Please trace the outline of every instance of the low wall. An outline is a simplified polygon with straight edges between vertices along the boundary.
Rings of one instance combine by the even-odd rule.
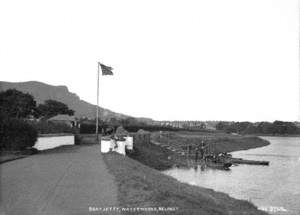
[[[53,148],[65,145],[74,145],[75,141],[74,135],[72,134],[67,134],[61,135],[63,134],[54,135],[56,134],[52,134],[48,136],[46,136],[46,135],[38,137],[37,141],[33,147],[39,150],[44,150]]]
[[[103,153],[107,153],[111,151],[114,151],[121,154],[126,155],[126,149],[131,150],[133,150],[133,137],[127,136],[124,141],[119,141],[115,142],[113,139],[106,137],[102,137],[101,140],[101,152]]]
[[[126,144],[125,145],[128,150],[133,150],[133,137],[127,136],[129,137],[125,137],[126,139]]]
[[[116,141],[116,142],[113,140],[101,140],[101,152],[103,153],[107,153],[111,151],[114,151],[120,154],[126,155],[125,146],[126,148],[125,144],[126,146],[126,141]]]

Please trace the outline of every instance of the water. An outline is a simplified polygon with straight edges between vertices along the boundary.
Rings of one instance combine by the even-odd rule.
[[[246,165],[232,166],[230,171],[206,169],[205,171],[192,169],[185,169],[175,168],[164,172],[174,177],[180,181],[194,185],[211,188],[217,191],[224,192],[235,198],[242,199],[250,201],[261,209],[267,210],[270,214],[296,215],[300,215],[300,137],[262,137],[272,143],[265,147],[236,152],[232,153],[234,157],[240,157],[245,159],[262,160],[270,161],[270,166]]]

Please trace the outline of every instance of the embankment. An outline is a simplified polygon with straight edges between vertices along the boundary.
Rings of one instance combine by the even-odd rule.
[[[167,208],[173,208],[173,210],[168,212],[166,211],[158,214],[169,214],[210,215],[242,215],[265,215],[265,213],[258,210],[250,202],[233,199],[226,194],[214,191],[210,189],[202,188],[193,186],[179,182],[175,179],[132,159],[115,153],[104,154],[104,160],[111,174],[114,175],[118,188],[118,199],[121,207],[132,208],[137,211],[124,212],[124,214],[148,214],[150,213],[136,208],[156,208],[160,207]]]
[[[184,151],[187,145],[194,147],[203,143],[209,145],[211,145],[210,149],[212,153],[229,152],[243,150],[260,147],[266,146],[270,144],[269,142],[258,137],[254,136],[242,136],[219,133],[188,132],[168,132],[170,133],[160,135],[157,133],[152,134],[151,138],[155,141],[163,144],[166,146]],[[165,170],[175,165],[182,166],[186,166],[186,158],[164,147],[154,144],[144,144],[138,143],[134,145],[135,152],[128,156],[146,165],[159,170]]]

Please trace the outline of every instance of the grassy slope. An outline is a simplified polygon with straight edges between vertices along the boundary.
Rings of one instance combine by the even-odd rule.
[[[248,202],[234,199],[225,194],[214,191],[210,189],[202,188],[193,186],[178,182],[177,180],[163,174],[130,158],[119,155],[115,153],[104,154],[104,159],[110,172],[113,174],[118,185],[119,192],[118,196],[121,206],[126,207],[177,207],[178,211],[166,213],[164,214],[213,215],[223,215],[227,214],[236,215],[255,215],[266,214],[259,211],[252,205]],[[150,214],[147,212],[126,212],[129,214]]]
[[[245,136],[227,134],[218,132],[211,133],[205,132],[169,132],[168,134],[164,134],[160,139],[158,133],[153,133],[152,138],[157,141],[165,143],[167,142],[171,145],[183,146],[188,145],[197,145],[202,143],[200,142],[208,143],[212,145],[212,149],[216,152],[229,152],[248,149],[253,148],[265,146],[269,144],[269,142],[260,138],[256,136],[245,135]]]
[[[253,148],[261,147],[269,145],[270,143],[267,141],[255,136],[237,136],[235,137],[221,137],[216,139],[216,152],[230,152],[234,151],[245,150]]]
[[[152,138],[158,141],[166,143],[167,141],[171,147],[175,145],[179,147],[189,144],[190,145],[196,145],[200,143],[204,138],[205,142],[214,143],[215,147],[211,147],[217,152],[228,152],[240,150],[245,150],[251,148],[266,146],[270,143],[257,137],[251,136],[237,136],[225,134],[215,134],[215,135],[203,133],[191,132],[170,133],[168,142],[165,137],[159,139],[152,134]],[[180,156],[176,154],[171,151],[159,146],[152,144],[145,144],[135,143],[134,147],[136,152],[128,156],[146,165],[159,170],[164,170],[170,168],[175,165],[186,166],[186,160],[184,156]]]
[[[152,168],[159,170],[165,170],[170,168],[174,165],[178,164],[179,165],[184,165],[185,161],[180,157],[171,151],[154,144],[143,144],[135,143],[134,148],[135,152],[131,154],[128,156]]]

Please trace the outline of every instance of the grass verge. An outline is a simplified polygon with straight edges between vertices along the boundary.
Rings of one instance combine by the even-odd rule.
[[[165,175],[158,171],[140,163],[130,158],[114,153],[104,154],[105,162],[111,174],[114,175],[118,188],[118,195],[120,206],[130,208],[156,208],[161,207],[168,208],[173,208],[173,210],[160,212],[157,214],[168,214],[209,215],[264,215],[265,213],[258,210],[250,202],[233,199],[226,194],[214,191],[210,189],[202,188],[178,182],[177,180]],[[131,211],[129,212],[123,212],[123,214],[152,214],[145,211]]]

